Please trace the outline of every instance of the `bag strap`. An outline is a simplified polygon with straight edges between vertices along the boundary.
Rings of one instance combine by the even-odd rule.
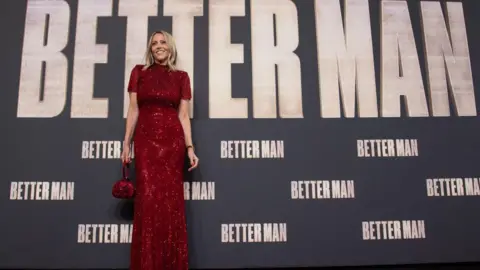
[[[122,173],[123,179],[129,180],[128,170],[129,166],[129,164],[128,163],[124,163],[122,167]]]

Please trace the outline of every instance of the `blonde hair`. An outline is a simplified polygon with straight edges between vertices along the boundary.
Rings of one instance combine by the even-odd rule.
[[[154,57],[151,50],[152,43],[154,35],[158,34],[162,34],[164,37],[170,53],[166,62],[166,64],[169,70],[176,70],[177,52],[174,38],[171,34],[163,30],[159,30],[161,31],[156,31],[152,33],[149,39],[144,57],[144,65],[143,70],[145,70],[151,66],[155,63]]]

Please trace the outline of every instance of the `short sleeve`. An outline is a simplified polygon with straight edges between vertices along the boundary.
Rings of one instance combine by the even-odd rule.
[[[129,81],[127,89],[128,92],[134,92],[136,93],[138,89],[138,84],[141,68],[143,66],[139,65],[136,65],[132,70],[131,72]]]
[[[183,74],[181,81],[181,99],[188,100],[190,100],[192,97],[190,80],[189,76],[187,72],[182,72]]]

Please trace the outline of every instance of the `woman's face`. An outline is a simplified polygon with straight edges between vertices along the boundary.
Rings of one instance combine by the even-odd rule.
[[[163,34],[159,33],[158,33],[153,36],[152,40],[151,49],[152,54],[156,62],[161,63],[165,63],[169,56],[170,52],[167,43]]]

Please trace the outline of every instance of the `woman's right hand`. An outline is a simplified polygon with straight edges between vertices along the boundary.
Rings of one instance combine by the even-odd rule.
[[[124,164],[129,163],[131,162],[130,155],[130,145],[128,144],[124,144],[121,156],[122,162]]]

